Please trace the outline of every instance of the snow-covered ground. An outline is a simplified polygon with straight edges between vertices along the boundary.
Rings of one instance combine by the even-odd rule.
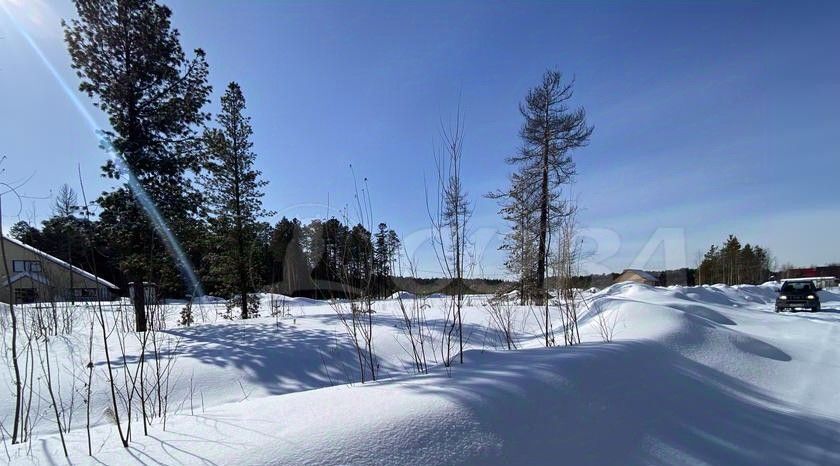
[[[464,312],[465,362],[448,370],[441,365],[439,341],[429,342],[430,374],[415,375],[399,312],[399,300],[391,299],[375,303],[374,348],[379,363],[379,381],[360,384],[357,359],[340,319],[328,303],[301,299],[288,300],[289,317],[228,321],[215,317],[225,306],[209,301],[193,309],[198,323],[188,328],[175,325],[182,305],[167,304],[166,342],[176,346],[166,428],[155,419],[146,437],[135,419],[130,449],[121,446],[108,408],[110,401],[100,334],[95,334],[92,415],[93,457],[87,456],[84,403],[79,400],[86,375],[89,312],[80,308],[74,333],[50,341],[50,352],[61,379],[61,403],[67,411],[76,392],[67,443],[74,464],[481,464],[726,464],[840,464],[840,292],[822,291],[823,312],[774,314],[772,285],[654,288],[625,282],[591,296],[581,316],[581,346],[542,348],[536,311],[515,307],[516,350],[508,351],[490,321],[483,297],[471,297]],[[5,431],[0,462],[47,464],[65,461],[48,398],[42,396],[36,407],[32,441],[12,448]],[[11,369],[1,372],[0,423],[10,431],[13,412]],[[431,332],[437,340],[447,300],[437,297],[427,301],[426,314]],[[136,364],[138,343],[133,336],[126,339],[126,368]],[[118,343],[110,344],[116,372],[124,370]],[[605,323],[614,328],[614,341],[603,343],[600,329]],[[265,296],[264,315],[271,298]]]

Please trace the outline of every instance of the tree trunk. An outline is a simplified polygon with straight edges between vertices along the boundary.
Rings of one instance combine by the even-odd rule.
[[[549,181],[548,164],[548,151],[546,147],[543,158],[542,183],[541,188],[542,192],[540,210],[540,225],[538,251],[537,274],[537,303],[542,305],[547,298],[545,288],[546,243],[548,226]],[[545,345],[549,347],[549,314],[548,305],[545,308]]]
[[[19,443],[19,437],[22,396],[22,389],[17,348],[17,315],[14,306],[14,297],[13,284],[10,280],[11,276],[8,265],[5,247],[5,239],[0,236],[0,251],[2,258],[6,279],[6,284],[9,289],[9,308],[11,320],[12,332],[11,350],[15,381],[15,410],[11,443],[14,444]],[[0,230],[2,230],[2,205],[0,199]]]
[[[135,282],[132,284],[134,297],[133,298],[133,304],[135,312],[136,328],[137,332],[147,332],[147,318],[145,308],[145,288],[143,282]]]

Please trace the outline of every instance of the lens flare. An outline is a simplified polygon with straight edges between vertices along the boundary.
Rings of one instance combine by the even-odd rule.
[[[200,296],[204,294],[199,280],[189,259],[165,220],[150,197],[118,153],[106,138],[100,138],[102,147],[117,167],[121,176],[125,180],[135,199],[141,206],[181,272],[188,290],[192,291],[193,296]],[[0,0],[0,6],[16,29],[26,41],[47,69],[76,108],[92,131],[98,137],[105,133],[84,105],[72,88],[68,85],[37,44],[11,13],[5,3]]]

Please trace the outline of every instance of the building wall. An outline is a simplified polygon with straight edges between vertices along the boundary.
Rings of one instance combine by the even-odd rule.
[[[9,303],[10,297],[15,300],[15,290],[33,290],[37,295],[38,301],[49,301],[86,300],[95,299],[97,295],[101,299],[113,299],[113,293],[108,287],[71,269],[65,265],[53,261],[50,257],[23,247],[16,243],[3,238],[6,257],[6,268],[0,268],[0,302]],[[40,272],[29,272],[33,275],[42,275],[48,283],[42,283],[38,280],[25,276],[12,283],[11,295],[7,284],[6,269],[13,278],[17,273],[14,269],[14,261],[40,262]],[[71,289],[78,289],[73,296],[71,296]],[[16,293],[21,296],[22,291]]]
[[[656,285],[655,281],[647,280],[638,274],[634,272],[630,271],[626,271],[615,279],[615,283],[618,283],[628,281],[650,285]]]

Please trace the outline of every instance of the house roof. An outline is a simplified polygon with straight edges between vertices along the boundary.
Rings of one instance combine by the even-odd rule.
[[[658,278],[650,273],[642,270],[636,269],[627,269],[621,274],[623,275],[627,273],[633,273],[639,276],[645,280],[654,281],[654,282],[658,281]]]
[[[2,238],[27,250],[64,268],[72,271],[99,284],[118,291],[118,286],[101,278],[97,277],[90,273],[33,247],[13,238],[3,235]],[[14,274],[10,279],[14,281],[21,278]]]

